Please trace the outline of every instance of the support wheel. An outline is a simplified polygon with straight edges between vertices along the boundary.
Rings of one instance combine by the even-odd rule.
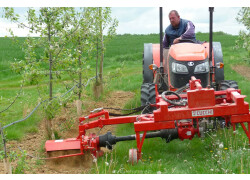
[[[129,149],[129,161],[128,162],[132,164],[132,165],[137,164],[138,160],[137,162],[137,149]]]

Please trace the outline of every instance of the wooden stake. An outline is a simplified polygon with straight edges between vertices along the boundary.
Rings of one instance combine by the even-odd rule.
[[[76,100],[77,114],[77,115],[79,118],[82,114],[82,101],[80,100]]]

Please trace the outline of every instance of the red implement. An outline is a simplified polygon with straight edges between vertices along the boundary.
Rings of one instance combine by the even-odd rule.
[[[212,118],[217,117],[223,118],[228,125],[230,122],[235,130],[235,123],[240,123],[246,134],[250,142],[250,121],[249,104],[244,101],[245,96],[240,94],[240,90],[232,88],[222,91],[216,91],[212,88],[202,88],[199,80],[194,77],[193,76],[189,82],[189,88],[186,93],[180,95],[181,99],[187,102],[181,106],[173,106],[170,102],[178,99],[180,99],[174,95],[167,95],[164,97],[171,101],[165,101],[162,95],[157,94],[156,98],[156,102],[153,106],[157,108],[152,112],[154,113],[130,116],[109,118],[109,112],[101,109],[96,113],[92,113],[88,116],[79,118],[79,134],[77,138],[74,138],[62,140],[50,140],[46,142],[45,147],[47,152],[54,151],[79,149],[81,153],[77,154],[65,155],[59,157],[68,157],[70,156],[83,155],[88,149],[96,158],[102,154],[100,148],[105,147],[111,149],[113,145],[120,141],[136,140],[137,144],[137,150],[132,152],[137,152],[137,156],[131,154],[131,158],[137,157],[138,161],[141,157],[142,148],[145,138],[150,138],[159,137],[164,138],[168,141],[178,138],[182,140],[187,139],[192,139],[196,134],[199,136],[204,136],[204,132],[208,125],[203,125]],[[126,123],[130,123],[134,125],[135,135],[132,135],[120,137],[113,136],[110,132],[104,135],[97,136],[94,134],[85,135],[88,129],[101,128],[107,125],[125,124]],[[84,123],[85,119],[97,118],[99,119]]]

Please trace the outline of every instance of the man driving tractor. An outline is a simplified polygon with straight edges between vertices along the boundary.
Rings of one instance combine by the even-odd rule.
[[[168,51],[170,46],[173,44],[180,43],[178,42],[182,39],[187,39],[196,40],[195,33],[195,27],[191,21],[180,18],[180,17],[179,13],[175,10],[171,10],[169,14],[170,25],[165,29],[165,34],[163,40],[163,46],[164,50],[163,51],[164,55],[164,59],[167,59]]]

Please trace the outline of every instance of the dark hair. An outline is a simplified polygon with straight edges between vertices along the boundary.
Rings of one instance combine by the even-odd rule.
[[[171,13],[175,13],[175,15],[179,17],[179,13],[175,10],[171,10],[169,14],[170,16]]]

